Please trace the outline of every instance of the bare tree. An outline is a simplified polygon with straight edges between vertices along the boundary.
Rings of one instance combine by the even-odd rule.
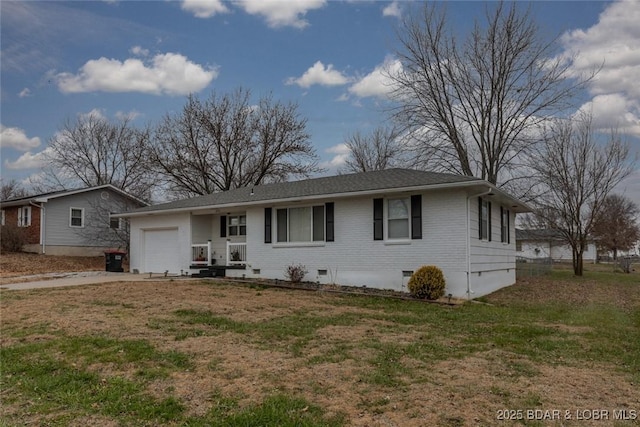
[[[617,254],[619,250],[628,250],[632,248],[640,238],[640,228],[636,222],[638,213],[640,212],[638,206],[631,200],[621,195],[613,194],[604,199],[601,211],[595,219],[592,233],[599,247],[607,251],[612,251],[614,260],[617,260]]]
[[[401,48],[397,53],[403,68],[398,72],[388,72],[394,84],[394,99],[399,103],[392,116],[417,139],[416,147],[426,168],[479,177],[500,185],[522,156],[538,139],[536,130],[547,118],[565,107],[575,92],[585,81],[570,84],[566,78],[569,62],[553,57],[553,42],[544,41],[529,12],[522,12],[515,3],[508,7],[501,2],[486,12],[486,25],[476,24],[469,37],[463,42],[455,37],[452,28],[448,26],[444,9],[435,4],[425,4],[422,14],[411,14],[403,23],[399,32]]]
[[[50,188],[68,188],[74,186],[93,186],[111,184],[143,200],[150,200],[155,181],[149,170],[146,152],[149,135],[148,130],[138,130],[131,125],[130,119],[125,118],[113,123],[101,116],[93,114],[78,116],[76,121],[67,120],[61,129],[50,141],[47,153],[48,164],[45,168],[45,186]]]
[[[204,194],[268,182],[285,180],[293,176],[306,176],[318,170],[316,156],[306,130],[306,120],[299,117],[296,104],[276,102],[269,96],[261,98],[257,105],[250,105],[251,92],[239,88],[234,93],[217,96],[214,92],[204,103],[192,94],[179,114],[165,116],[155,131],[150,156],[157,171],[176,195],[185,196]]]
[[[599,144],[595,137],[590,114],[582,113],[573,121],[556,121],[547,131],[542,146],[531,158],[531,166],[538,174],[543,190],[534,202],[536,216],[541,224],[558,231],[566,242],[572,249],[574,274],[579,276],[583,274],[583,255],[588,239],[593,232],[596,221],[603,209],[605,201],[615,186],[632,172],[632,167],[627,161],[629,148],[613,130],[606,145]]]
[[[349,150],[349,156],[346,161],[340,172],[362,172],[392,168],[400,165],[407,166],[407,160],[402,158],[405,153],[404,149],[399,141],[400,133],[396,127],[377,127],[369,134],[364,134],[358,131],[347,137],[345,144]]]
[[[121,213],[130,211],[140,206],[126,199],[115,196],[110,198],[109,203],[105,203],[100,199],[89,200],[89,204],[90,208],[87,214],[85,227],[76,231],[79,237],[89,242],[93,245],[109,247],[130,253],[130,224],[128,219],[124,218],[110,218],[110,213]]]
[[[28,195],[26,190],[22,186],[19,182],[13,179],[5,183],[1,177],[0,179],[0,200],[7,201],[5,200],[16,198],[25,197]]]

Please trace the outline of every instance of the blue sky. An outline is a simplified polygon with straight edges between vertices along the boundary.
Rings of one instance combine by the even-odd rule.
[[[74,119],[81,114],[100,114],[111,119],[124,115],[132,116],[136,125],[155,124],[162,115],[180,110],[190,91],[205,99],[213,90],[223,94],[241,86],[251,90],[256,98],[271,92],[276,99],[298,102],[301,115],[308,119],[308,131],[322,163],[331,174],[345,158],[344,138],[355,131],[366,132],[384,121],[383,107],[386,103],[386,85],[379,71],[383,64],[393,62],[397,44],[395,32],[402,15],[412,10],[407,2],[301,0],[297,1],[251,0],[234,2],[188,0],[184,1],[1,2],[1,178],[23,180],[39,174],[47,144],[66,119]],[[532,2],[532,11],[545,37],[559,36],[558,55],[578,53],[573,70],[579,72],[601,64],[603,69],[581,98],[582,107],[594,110],[595,124],[603,130],[616,125],[632,143],[634,154],[640,151],[640,1],[607,2],[548,2]],[[486,3],[455,1],[447,4],[450,21],[462,36],[484,12]],[[640,205],[640,171],[620,188]]]

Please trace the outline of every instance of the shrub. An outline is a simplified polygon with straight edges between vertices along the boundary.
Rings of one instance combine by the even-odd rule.
[[[412,296],[422,299],[434,300],[443,296],[445,291],[445,280],[442,272],[437,266],[423,266],[413,273],[407,285]]]
[[[19,227],[16,225],[8,225],[8,224],[1,227],[0,238],[1,247],[3,251],[12,252],[21,252],[23,247],[27,242],[27,237],[24,228]]]
[[[288,266],[285,271],[285,277],[293,283],[300,283],[308,272],[305,266],[301,264],[294,264]]]

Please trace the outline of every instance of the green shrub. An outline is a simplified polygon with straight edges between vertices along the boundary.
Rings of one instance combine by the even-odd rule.
[[[445,291],[445,280],[442,272],[437,266],[423,266],[413,273],[407,285],[412,296],[422,299],[435,300],[443,296]]]

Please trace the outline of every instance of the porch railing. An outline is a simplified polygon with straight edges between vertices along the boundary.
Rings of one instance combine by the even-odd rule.
[[[191,244],[192,252],[191,261],[192,265],[202,265],[204,266],[211,265],[211,262],[213,254],[212,248],[211,241],[204,244]]]
[[[226,257],[228,265],[241,265],[246,264],[247,256],[246,243],[237,243],[227,242],[227,252]]]

